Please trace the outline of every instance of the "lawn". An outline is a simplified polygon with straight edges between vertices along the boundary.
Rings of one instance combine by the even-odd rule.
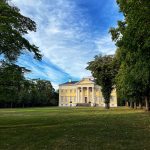
[[[36,108],[14,109],[0,109],[0,150],[53,150],[150,150],[150,113],[145,112],[142,110],[133,110],[126,108],[115,108],[107,110],[100,108],[67,108],[49,107],[51,108],[45,107],[47,108]]]

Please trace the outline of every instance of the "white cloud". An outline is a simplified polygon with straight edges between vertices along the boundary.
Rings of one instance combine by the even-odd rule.
[[[22,14],[31,18],[37,23],[37,33],[31,33],[27,36],[31,42],[39,46],[41,51],[44,56],[43,60],[49,61],[58,66],[65,72],[73,77],[77,77],[81,78],[85,76],[90,76],[90,72],[85,69],[88,63],[93,57],[99,53],[105,53],[110,54],[114,53],[115,47],[110,41],[110,37],[106,36],[99,38],[98,37],[94,38],[92,33],[88,32],[89,24],[90,21],[86,19],[84,15],[86,10],[82,10],[76,6],[75,1],[65,0],[12,0],[21,10]],[[34,72],[43,76],[49,76],[50,80],[51,78],[56,86],[58,78],[61,78],[62,73],[60,76],[54,69],[47,66],[43,66],[44,72],[42,72],[34,66],[30,67],[35,71]]]
[[[114,43],[113,43],[111,38],[109,35],[101,38],[97,38],[95,41],[96,46],[97,44],[97,51],[102,53],[103,54],[114,54],[116,49],[116,47]]]

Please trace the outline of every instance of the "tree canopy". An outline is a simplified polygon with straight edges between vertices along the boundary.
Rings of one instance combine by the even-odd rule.
[[[145,97],[149,102],[150,96],[150,14],[150,1],[146,0],[117,0],[117,2],[120,8],[120,10],[124,15],[125,18],[124,21],[118,21],[118,27],[109,29],[112,36],[112,41],[113,39],[116,43],[117,48],[118,46],[118,51],[116,52],[120,55],[117,55],[117,59],[120,63],[120,67],[119,72],[116,77],[116,83],[120,97],[127,97],[129,101],[130,100],[137,102],[139,99],[143,99],[140,97]]]
[[[0,107],[22,107],[38,106],[42,106],[57,105],[58,103],[58,93],[56,92],[55,91],[50,81],[37,79],[28,80],[24,77],[24,73],[29,72],[29,70],[28,70],[23,67],[18,66],[18,65],[7,63],[3,61],[2,60],[0,67]]]
[[[33,80],[29,80],[25,78],[24,74],[31,71],[17,65],[15,63],[19,56],[28,50],[28,51],[33,53],[35,59],[41,60],[42,56],[39,51],[38,47],[28,41],[24,36],[30,32],[28,31],[36,31],[36,23],[28,17],[23,16],[20,12],[21,11],[7,0],[0,0],[0,55],[4,54],[5,62],[4,60],[0,62],[0,107],[16,107],[37,106],[58,105],[58,94],[52,86],[50,81],[37,79]]]
[[[9,61],[16,61],[18,57],[21,54],[27,50],[34,53],[36,59],[40,60],[42,56],[41,55],[39,50],[38,47],[33,44],[32,44],[25,38],[25,34],[28,34],[29,31],[36,31],[36,24],[34,21],[27,17],[23,16],[18,8],[14,6],[9,4],[7,0],[0,0],[0,55],[3,54],[5,58]]]
[[[109,108],[110,97],[112,89],[113,89],[114,83],[114,79],[117,72],[117,68],[115,67],[118,66],[113,64],[115,64],[114,57],[113,55],[109,55],[105,56],[99,55],[100,56],[95,56],[95,59],[92,61],[88,63],[88,65],[87,69],[91,71],[92,74],[95,79],[97,84],[101,86],[102,93],[105,100],[106,109],[107,108]]]

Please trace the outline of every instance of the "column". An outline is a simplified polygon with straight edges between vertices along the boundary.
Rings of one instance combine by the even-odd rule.
[[[80,103],[80,88],[78,88],[78,103]]]
[[[81,103],[83,103],[83,87],[81,87]]]
[[[89,87],[87,87],[87,104],[89,101]]]
[[[95,96],[94,91],[94,87],[92,87],[92,99],[93,103],[95,103],[95,99],[94,94]]]
[[[83,103],[83,87],[81,87],[81,103]]]

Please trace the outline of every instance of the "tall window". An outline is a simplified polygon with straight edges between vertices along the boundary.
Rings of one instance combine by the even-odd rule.
[[[113,96],[111,96],[110,100],[113,101],[115,100],[115,97]]]
[[[65,97],[66,101],[66,104],[68,102],[67,97],[66,95],[66,99]]]
[[[61,96],[61,100],[63,104],[63,96]]]

